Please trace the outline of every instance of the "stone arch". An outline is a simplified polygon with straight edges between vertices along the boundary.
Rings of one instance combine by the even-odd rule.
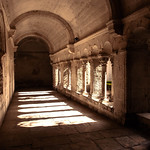
[[[29,11],[22,14],[17,17],[10,23],[10,27],[12,28],[16,28],[14,27],[16,26],[18,22],[22,21],[24,19],[28,18],[30,16],[43,15],[49,17],[53,18],[51,19],[56,19],[58,21],[67,29],[70,39],[69,43],[70,41],[70,43],[74,43],[74,34],[72,29],[68,22],[64,19],[58,15],[48,11],[36,10],[32,10],[34,11]]]
[[[18,37],[19,38],[16,38],[14,42],[15,42],[15,45],[18,45],[20,41],[21,41],[25,38],[32,36],[32,37],[36,37],[43,40],[48,46],[49,48],[49,52],[53,52],[53,44],[43,35],[39,33],[35,32],[29,32],[31,33],[27,33]]]
[[[121,11],[120,8],[121,10],[120,6],[120,2],[117,0],[106,0],[108,9],[109,11],[109,16],[110,20],[115,19],[121,19],[122,17]]]
[[[109,11],[109,22],[107,23],[106,24],[109,30],[111,30],[113,26],[113,30],[115,31],[115,33],[122,35],[123,33],[123,28],[122,19],[123,17],[121,9],[121,4],[119,3],[122,3],[118,0],[106,0],[108,9]]]

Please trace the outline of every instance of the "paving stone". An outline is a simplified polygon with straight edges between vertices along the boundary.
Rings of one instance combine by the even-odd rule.
[[[89,138],[84,135],[86,134],[75,134],[67,136],[70,138],[71,142],[75,143],[80,142],[89,142],[91,140]]]
[[[55,136],[57,137],[53,137],[38,139],[34,139],[33,142],[33,146],[32,144],[33,148],[35,148],[42,147],[54,145],[67,144],[71,143],[70,142],[70,139],[66,136]]]
[[[84,136],[88,138],[93,140],[102,139],[105,137],[103,136],[98,132],[91,132],[89,133],[84,133]]]
[[[66,135],[79,133],[76,127],[77,126],[79,125],[73,125],[71,126],[60,126],[59,128],[60,130],[62,135]]]
[[[115,129],[100,131],[100,133],[105,137],[118,137],[127,135],[131,135],[134,134],[132,131],[124,128],[120,129]]]
[[[132,150],[150,150],[150,144],[142,144],[144,145],[140,145],[132,147]]]
[[[90,141],[91,142],[81,142],[73,144],[71,144],[71,149],[74,150],[99,150],[99,149],[94,142]]]
[[[77,131],[80,132],[80,133],[93,131],[94,130],[93,126],[92,128],[91,125],[87,123],[88,124],[81,124],[77,126],[76,127]],[[93,130],[92,130],[92,129],[93,129]]]
[[[9,135],[5,136],[2,136],[0,139],[0,148],[1,146],[4,147],[10,146],[8,147],[12,146],[10,147],[14,146],[17,146],[30,145],[32,142],[31,138],[27,135],[20,135],[22,136],[18,135]]]
[[[134,141],[134,140],[129,137],[125,136],[126,137],[120,137],[115,139],[123,146],[126,147],[132,147],[139,144],[139,143]]]
[[[128,136],[131,138],[136,142],[140,144],[147,141],[147,139],[141,136],[136,134],[137,135]]]
[[[113,139],[112,138],[108,138],[106,139],[96,140],[96,142],[102,150],[110,150],[111,147],[111,150],[118,150],[123,149],[123,147]]]

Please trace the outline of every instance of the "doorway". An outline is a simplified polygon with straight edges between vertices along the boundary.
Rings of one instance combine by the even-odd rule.
[[[52,89],[52,85],[53,81],[52,80],[52,67],[50,63],[49,52],[49,48],[46,43],[42,40],[38,38],[34,37],[29,37],[25,38],[19,42],[17,51],[15,54],[15,86],[16,90],[23,89],[27,89],[31,88],[32,89],[45,88]]]

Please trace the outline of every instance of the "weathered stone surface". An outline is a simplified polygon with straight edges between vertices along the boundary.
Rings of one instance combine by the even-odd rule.
[[[96,142],[102,150],[109,150],[111,147],[112,150],[116,150],[123,149],[123,147],[113,139],[109,138],[107,139],[97,140]]]
[[[125,136],[123,137],[119,137],[115,139],[123,146],[127,148],[130,147],[132,147],[139,144],[129,137]]]

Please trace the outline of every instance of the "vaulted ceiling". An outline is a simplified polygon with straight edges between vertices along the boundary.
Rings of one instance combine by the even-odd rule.
[[[54,53],[66,47],[66,45],[70,43],[74,43],[74,38],[77,37],[81,40],[82,39],[106,26],[106,23],[111,19],[117,17],[119,18],[122,15],[119,9],[120,5],[116,2],[119,0],[75,0],[19,0],[2,0],[7,15],[8,21],[11,27],[17,29],[14,36],[14,40],[16,44],[20,42],[23,39],[29,36],[33,36],[42,38],[49,45],[50,49],[50,53]],[[127,13],[124,11],[124,16]],[[137,0],[140,1],[142,0]]]

